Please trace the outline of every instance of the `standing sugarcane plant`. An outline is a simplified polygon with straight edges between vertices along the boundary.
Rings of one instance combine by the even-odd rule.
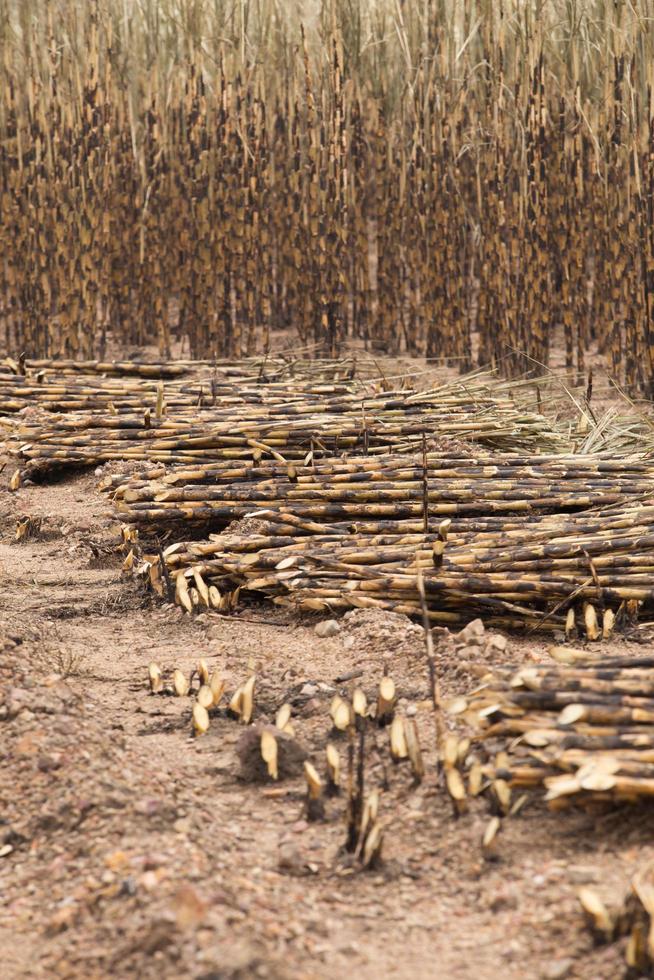
[[[650,395],[654,362],[652,339],[652,99],[654,28],[648,3],[475,1],[398,5],[390,0],[323,0],[304,21],[294,3],[279,9],[264,3],[235,17],[225,5],[146,0],[141,3],[3,0],[0,40],[0,346],[32,356],[103,357],[110,348],[155,345],[163,357],[178,349],[195,358],[238,356],[271,348],[282,330],[332,356],[353,339],[377,350],[424,354],[466,368],[479,361],[514,375],[550,360],[560,345],[571,382],[580,379],[593,352],[601,353],[616,381]]]

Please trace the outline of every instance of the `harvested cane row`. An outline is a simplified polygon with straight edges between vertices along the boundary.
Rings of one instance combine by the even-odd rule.
[[[210,523],[214,531],[247,514],[279,509],[295,518],[332,526],[345,523],[342,533],[349,534],[354,523],[362,533],[428,531],[442,518],[510,514],[532,515],[541,512],[577,510],[629,500],[653,492],[654,462],[635,460],[618,461],[598,456],[555,456],[482,453],[472,456],[472,449],[454,456],[432,452],[363,457],[323,458],[305,465],[274,460],[238,460],[168,470],[162,467],[129,479],[119,475],[105,478],[102,488],[111,491],[122,520],[140,525],[156,525],[158,529],[181,522]],[[386,528],[373,527],[375,522],[389,524]]]
[[[426,434],[440,438],[473,440],[482,445],[504,450],[557,452],[566,447],[563,437],[542,415],[521,409],[499,384],[491,384],[488,379],[473,378],[422,392],[410,390],[378,391],[368,396],[358,392],[326,394],[323,390],[295,393],[294,386],[265,398],[261,384],[237,407],[232,404],[177,410],[166,416],[162,397],[142,414],[73,413],[44,420],[25,420],[10,429],[9,447],[20,459],[31,462],[30,472],[73,466],[93,465],[113,460],[175,464],[211,462],[221,459],[262,459],[265,455],[284,460],[352,453],[381,455],[390,452],[406,452],[421,444]]]
[[[339,359],[318,358],[301,358],[292,354],[277,353],[235,360],[216,358],[209,360],[186,360],[182,359],[159,361],[126,360],[119,361],[34,359],[6,357],[0,364],[4,371],[25,376],[37,372],[52,374],[89,374],[124,377],[133,376],[145,378],[172,378],[196,373],[203,368],[211,367],[223,374],[255,378],[263,375],[283,377],[342,377],[349,376],[360,369],[367,359],[363,351],[356,355],[349,355]]]
[[[17,361],[7,358],[0,366],[0,414],[16,413],[27,407],[54,412],[97,411],[144,411],[153,406],[162,385],[165,404],[169,409],[248,403],[283,397],[297,400],[305,394],[324,395],[366,393],[370,388],[354,379],[372,374],[364,359],[352,357],[339,360],[306,360],[270,356],[240,361],[143,363],[130,362]]]
[[[309,749],[296,735],[292,701],[284,701],[267,720],[257,702],[259,678],[252,672],[229,696],[226,692],[226,682],[216,670],[211,674],[205,660],[201,659],[189,677],[180,669],[163,668],[153,661],[148,667],[148,681],[151,695],[192,699],[189,727],[194,738],[206,736],[220,723],[236,722],[245,729],[236,747],[242,780],[255,783],[275,782],[303,774],[306,785],[304,809],[307,821],[322,821],[333,818],[342,807],[327,806],[332,798],[345,797],[346,837],[343,850],[353,856],[362,868],[372,868],[380,863],[383,837],[378,819],[380,787],[367,788],[371,773],[366,772],[366,747],[372,736],[377,757],[380,749],[378,735],[387,728],[389,756],[395,766],[405,762],[411,773],[411,786],[416,788],[426,776],[417,722],[397,711],[398,694],[393,678],[385,671],[380,680],[375,700],[369,700],[362,687],[353,687],[347,697],[335,692],[328,711],[331,722],[327,742],[320,745],[320,754],[311,761]],[[347,765],[343,766],[339,746],[347,738]],[[384,789],[390,788],[385,765],[382,770]],[[324,767],[324,777],[317,771]]]
[[[357,396],[359,400],[371,389],[358,382],[346,381],[295,380],[291,383],[264,379],[253,379],[249,376],[230,378],[205,373],[196,379],[170,382],[135,379],[86,379],[50,378],[35,380],[12,376],[0,375],[0,413],[17,413],[27,407],[36,407],[52,413],[91,412],[109,412],[113,415],[143,412],[154,408],[160,396],[167,413],[177,410],[232,405],[255,404],[278,401],[283,398],[289,402],[298,401],[304,397]]]
[[[570,515],[491,516],[442,520],[436,530],[426,534],[403,523],[372,521],[360,527],[326,525],[284,510],[262,512],[263,524],[256,532],[225,533],[205,542],[174,543],[164,551],[165,573],[178,602],[192,612],[193,606],[213,603],[203,598],[208,584],[219,596],[236,588],[264,594],[277,603],[308,611],[336,612],[355,607],[377,607],[420,618],[423,612],[420,590],[422,581],[429,620],[452,625],[478,614],[498,627],[564,629],[569,635],[582,634],[592,640],[609,637],[616,626],[629,625],[642,607],[648,609],[654,600],[654,506],[638,502]],[[158,582],[162,572],[155,560],[145,562],[145,570]]]
[[[654,658],[650,656],[627,657],[593,656],[589,651],[555,646],[549,651],[554,662],[518,667],[495,668],[481,680],[481,686],[466,699],[458,699],[450,708],[475,727],[478,740],[492,752],[492,761],[481,769],[481,775],[490,781],[490,789],[498,779],[513,789],[545,788],[548,805],[556,810],[575,804],[587,806],[602,802],[634,802],[654,795]]]

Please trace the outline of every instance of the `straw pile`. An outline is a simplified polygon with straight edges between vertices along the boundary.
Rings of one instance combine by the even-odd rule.
[[[550,650],[554,662],[528,666],[496,668],[483,679],[482,686],[466,700],[460,698],[451,708],[477,727],[479,740],[496,755],[482,772],[493,784],[499,779],[514,789],[544,787],[550,808],[561,809],[574,804],[587,806],[602,802],[634,802],[654,795],[654,656],[604,657],[566,647],[555,647]]]

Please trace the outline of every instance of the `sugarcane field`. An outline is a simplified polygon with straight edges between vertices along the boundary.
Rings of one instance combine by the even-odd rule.
[[[0,980],[251,980],[432,980],[639,980],[654,970],[654,0],[0,0]]]

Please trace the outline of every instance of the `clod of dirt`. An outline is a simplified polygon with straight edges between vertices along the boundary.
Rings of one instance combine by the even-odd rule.
[[[424,656],[424,632],[422,627],[414,623],[406,616],[385,610],[373,609],[355,609],[346,613],[343,618],[342,625],[345,632],[344,644],[347,649],[352,649],[358,654],[378,654],[380,650],[386,650],[392,653],[395,657]]]
[[[283,873],[294,876],[301,877],[314,873],[313,868],[308,863],[299,848],[291,842],[284,842],[280,844],[278,855],[278,869]]]
[[[3,713],[5,718],[11,719],[27,711],[36,714],[60,714],[66,712],[70,707],[78,702],[80,698],[61,680],[54,687],[46,688],[43,684],[31,690],[18,687],[12,687],[6,692]]]
[[[239,740],[236,749],[240,764],[239,778],[248,782],[266,782],[270,780],[266,763],[261,754],[261,733],[266,731],[273,735],[277,742],[278,755],[277,762],[279,780],[301,775],[304,761],[308,758],[308,752],[294,737],[272,726],[257,725],[246,730]]]
[[[340,625],[337,620],[330,619],[332,620],[326,620],[319,623],[315,626],[315,632],[318,637],[325,638],[335,636],[340,632]]]
[[[441,678],[445,678],[448,696],[464,692],[477,683],[480,673],[486,665],[490,666],[513,659],[507,639],[503,634],[487,631],[480,620],[474,620],[456,635],[444,628],[436,628],[432,630],[434,642],[437,673]]]
[[[244,517],[233,521],[228,525],[224,532],[226,536],[231,535],[257,535],[270,533],[271,527],[271,522],[265,520],[257,517]]]
[[[564,980],[570,975],[574,965],[573,960],[569,958],[554,960],[545,967],[542,973],[543,980]]]
[[[485,628],[481,619],[477,618],[466,625],[455,637],[455,641],[464,645],[480,644],[484,642],[485,636]]]

